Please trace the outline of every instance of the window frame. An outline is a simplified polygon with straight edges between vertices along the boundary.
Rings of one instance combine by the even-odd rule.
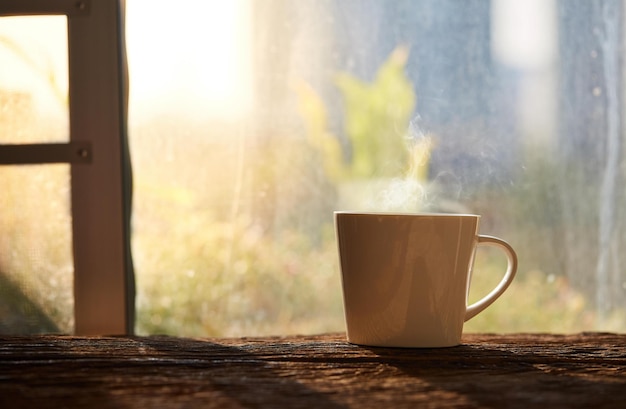
[[[69,144],[0,145],[0,165],[51,163],[70,163],[72,232],[74,269],[74,295],[75,335],[113,335],[132,334],[134,330],[134,277],[130,243],[131,171],[127,132],[128,77],[125,50],[124,22],[125,0],[4,0],[0,5],[0,16],[66,15],[68,24],[69,113]]]

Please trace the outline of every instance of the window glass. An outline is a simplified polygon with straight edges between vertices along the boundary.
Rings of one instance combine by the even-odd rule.
[[[25,166],[0,166],[0,259],[0,333],[73,332],[73,273],[69,195],[69,165],[29,165]],[[67,141],[69,137],[67,95],[67,21],[65,17],[50,16],[46,17],[0,17],[0,138],[0,144],[19,144]]]
[[[0,17],[0,59],[2,63],[0,70],[0,114],[3,126],[0,135],[0,143],[24,143],[63,142],[68,140],[68,62],[67,39],[67,19],[63,16],[31,16],[27,17]]]
[[[130,76],[130,139],[134,176],[133,248],[138,286],[137,332],[184,335],[245,335],[343,330],[341,291],[331,211],[344,209],[467,212],[482,214],[481,232],[506,238],[519,252],[520,269],[514,285],[494,305],[467,324],[467,331],[578,331],[588,329],[624,329],[626,278],[623,271],[624,218],[623,67],[623,4],[617,0],[600,2],[483,0],[345,1],[234,0],[230,2],[127,0],[127,39]],[[502,265],[497,253],[479,251],[470,299],[479,298],[498,281]]]

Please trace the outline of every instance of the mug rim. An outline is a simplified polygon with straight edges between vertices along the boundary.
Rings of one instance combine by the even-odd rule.
[[[481,216],[476,214],[466,213],[451,213],[429,212],[402,212],[380,211],[356,211],[342,210],[333,211],[335,215],[343,215],[366,216],[398,216],[421,217],[471,217],[480,218]]]

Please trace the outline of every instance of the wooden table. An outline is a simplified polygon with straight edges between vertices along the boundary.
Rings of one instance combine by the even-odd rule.
[[[626,335],[590,333],[573,335],[465,335],[461,346],[441,349],[401,349],[360,347],[346,343],[343,334],[265,338],[221,339],[194,339],[157,336],[145,337],[85,337],[63,336],[0,337],[0,408],[32,407],[37,408],[217,408],[260,407],[295,408],[430,408],[453,407],[518,408],[596,408],[605,407],[626,408]]]

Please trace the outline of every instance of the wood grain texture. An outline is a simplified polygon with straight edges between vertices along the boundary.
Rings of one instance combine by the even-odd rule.
[[[626,335],[590,333],[573,335],[524,334],[502,335],[465,335],[461,346],[441,349],[407,349],[362,347],[346,343],[343,334],[237,339],[196,339],[159,336],[143,337],[90,337],[56,336],[0,337],[0,407],[75,408],[225,408],[256,407],[305,408],[416,408],[476,407],[493,408],[594,408],[605,407],[626,408]]]

